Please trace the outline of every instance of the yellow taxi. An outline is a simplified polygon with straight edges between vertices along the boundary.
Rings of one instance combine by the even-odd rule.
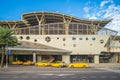
[[[71,63],[67,66],[70,68],[88,68],[89,67],[88,63]]]
[[[34,62],[32,61],[27,61],[22,64],[24,65],[34,65]]]
[[[53,67],[66,67],[66,66],[65,62],[61,61],[57,61],[53,63],[51,63],[52,68]]]
[[[23,62],[19,60],[12,62],[13,65],[19,65],[23,64]]]
[[[41,67],[50,66],[50,63],[46,61],[40,61],[42,62],[37,62],[36,65]]]

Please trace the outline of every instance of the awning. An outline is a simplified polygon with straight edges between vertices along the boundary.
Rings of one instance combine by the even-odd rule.
[[[31,51],[38,52],[36,51],[41,52],[50,52],[63,53],[71,53],[73,51],[64,50],[60,50],[48,49],[36,49],[28,48],[30,49],[26,48],[8,48],[9,50],[18,51]]]
[[[72,51],[61,49],[50,46],[45,45],[38,43],[29,42],[25,41],[21,41],[21,43],[20,41],[21,45],[18,45],[13,47],[9,47],[8,50],[11,50],[12,53],[10,54],[20,54],[27,55],[31,54],[29,55],[33,54],[34,51],[36,54],[46,54],[44,55],[48,54],[60,55],[58,54],[62,55],[61,54],[63,55],[64,54],[68,54],[72,52]]]

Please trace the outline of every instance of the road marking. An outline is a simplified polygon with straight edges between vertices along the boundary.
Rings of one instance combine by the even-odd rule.
[[[64,76],[75,75],[73,74],[36,74],[38,75],[49,76],[54,76],[52,75],[57,76]]]
[[[82,76],[84,77],[80,77],[83,78],[88,78],[86,76]]]
[[[27,76],[23,76],[20,78],[30,78]]]
[[[59,78],[55,76],[53,77],[51,78]]]
[[[39,77],[42,78],[49,78],[47,77]]]
[[[101,76],[101,78],[107,78],[107,76]]]
[[[0,77],[1,78],[9,78],[7,77]]]
[[[15,78],[20,78],[18,76],[14,76],[16,77],[12,77]]]
[[[78,78],[76,77],[70,77],[73,78]]]
[[[98,69],[103,70],[116,73],[120,73],[120,70],[118,70],[107,68],[95,68]]]
[[[50,72],[54,73],[58,72],[71,73],[96,73],[94,72],[98,73],[103,72],[107,72],[105,71],[45,71],[43,72],[49,73]],[[11,71],[9,72],[1,72],[4,73],[39,73],[44,71]]]
[[[113,76],[110,78],[117,78],[117,76]]]
[[[85,79],[80,79],[83,80],[87,80]]]
[[[37,77],[30,77],[33,78],[39,78]]]
[[[57,76],[64,76],[73,75],[75,74],[54,74]]]
[[[90,76],[90,78],[98,78],[95,76]]]
[[[67,78],[65,77],[59,77],[62,78]]]
[[[46,76],[51,76],[55,74],[36,74],[39,75],[46,75],[44,76],[48,75]]]

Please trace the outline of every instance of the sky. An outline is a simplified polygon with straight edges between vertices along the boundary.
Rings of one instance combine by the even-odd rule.
[[[23,14],[29,12],[33,12],[46,11],[57,12],[65,14],[67,14],[81,18],[90,19],[97,19],[101,20],[106,19],[104,20],[111,19],[113,20],[104,27],[117,31],[118,31],[118,35],[120,35],[120,1],[118,0],[0,0],[0,20],[21,20],[22,13]]]

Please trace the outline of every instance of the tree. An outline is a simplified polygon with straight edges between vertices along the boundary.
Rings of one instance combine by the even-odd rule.
[[[14,46],[18,44],[18,41],[16,37],[14,36],[12,35],[14,35],[14,31],[10,29],[6,26],[0,26],[0,46],[1,50],[0,50],[2,55],[1,59],[1,63],[0,66],[2,67],[3,66],[4,58],[6,52],[6,48],[8,48],[8,46]]]

